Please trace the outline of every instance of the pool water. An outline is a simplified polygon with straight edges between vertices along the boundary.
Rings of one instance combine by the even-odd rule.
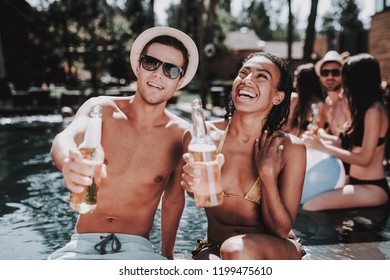
[[[55,168],[49,153],[52,140],[66,125],[59,115],[48,115],[5,118],[0,118],[0,259],[6,260],[29,259],[46,259],[48,255],[68,242],[73,232],[77,216],[68,206],[69,198],[69,193],[64,185],[61,173]],[[384,241],[390,241],[390,229],[389,210],[383,206],[378,208],[330,211],[311,213],[300,211],[295,224],[295,231],[302,240],[303,244],[308,246],[344,243]],[[187,199],[185,209],[180,223],[175,250],[175,254],[184,258],[188,258],[196,243],[196,239],[204,236],[207,225],[203,209],[196,208],[192,199]],[[158,209],[155,225],[151,234],[151,241],[157,252],[160,247],[160,214]]]

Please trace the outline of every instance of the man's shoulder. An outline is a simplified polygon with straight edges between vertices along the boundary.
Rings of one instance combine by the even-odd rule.
[[[83,103],[82,107],[85,108],[91,108],[94,106],[99,105],[103,107],[113,107],[118,108],[118,106],[129,103],[133,98],[133,96],[121,97],[117,97],[107,96],[101,95],[103,96],[92,97],[88,99]]]

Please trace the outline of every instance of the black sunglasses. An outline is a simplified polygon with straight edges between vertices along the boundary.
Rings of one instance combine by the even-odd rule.
[[[154,57],[146,55],[142,55],[140,59],[141,64],[144,69],[148,71],[152,71],[157,70],[160,65],[162,65],[164,75],[169,78],[172,79],[176,79],[179,75],[183,75],[184,71],[183,69],[173,64],[164,62]]]
[[[333,69],[329,70],[321,70],[320,73],[321,76],[326,77],[330,74],[332,75],[330,76],[336,77],[340,76],[341,73],[339,69]]]

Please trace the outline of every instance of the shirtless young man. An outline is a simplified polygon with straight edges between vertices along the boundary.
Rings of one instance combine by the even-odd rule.
[[[183,162],[181,158],[183,153],[182,142],[188,123],[169,112],[165,109],[167,101],[174,95],[175,91],[187,85],[196,73],[198,62],[198,53],[196,45],[189,36],[176,29],[164,27],[155,27],[145,31],[135,40],[130,54],[131,66],[138,79],[135,97],[121,98],[98,97],[88,100],[79,110],[74,120],[65,130],[55,137],[51,154],[58,168],[62,171],[67,188],[71,191],[80,192],[80,185],[89,185],[91,181],[92,169],[83,159],[77,148],[83,137],[90,109],[97,104],[103,105],[102,135],[102,144],[105,154],[102,179],[99,188],[96,211],[79,215],[75,229],[76,233],[68,244],[51,255],[48,259],[165,259],[172,259],[176,235],[184,204],[184,192],[180,185]],[[154,252],[148,237],[152,229],[155,213],[162,197],[161,231],[162,239],[161,255]]]
[[[225,119],[207,123],[215,138],[219,153],[218,157],[221,164],[221,182],[224,194],[223,205],[205,209],[208,221],[207,235],[193,253],[194,259],[301,259],[304,252],[298,241],[294,237],[292,230],[299,207],[306,165],[306,148],[302,141],[295,136],[279,131],[286,122],[289,110],[292,87],[291,75],[286,63],[277,57],[266,53],[255,53],[247,58],[234,81],[232,88],[232,99],[228,107]],[[193,192],[193,185],[199,173],[194,158],[187,153],[182,156],[188,162],[183,168],[183,187],[189,192]],[[184,149],[192,136],[187,132]]]
[[[327,52],[322,60],[318,61],[315,67],[317,75],[319,76],[321,83],[326,93],[325,105],[327,113],[327,119],[329,126],[328,132],[334,136],[338,136],[345,131],[347,125],[351,118],[347,99],[343,93],[341,72],[342,66],[342,58],[339,53],[333,50]]]

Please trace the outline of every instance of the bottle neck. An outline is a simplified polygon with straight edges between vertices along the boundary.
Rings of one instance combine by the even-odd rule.
[[[203,138],[207,136],[207,133],[206,126],[203,114],[201,107],[197,107],[193,108],[192,116],[193,128],[193,137],[198,138]]]
[[[90,114],[90,119],[89,119],[83,141],[79,147],[80,148],[96,148],[100,146],[101,138],[102,115],[101,110],[101,106],[94,106],[91,111]]]
[[[313,124],[317,124],[318,122],[318,108],[314,102],[311,106],[312,118],[312,119],[311,123]]]

